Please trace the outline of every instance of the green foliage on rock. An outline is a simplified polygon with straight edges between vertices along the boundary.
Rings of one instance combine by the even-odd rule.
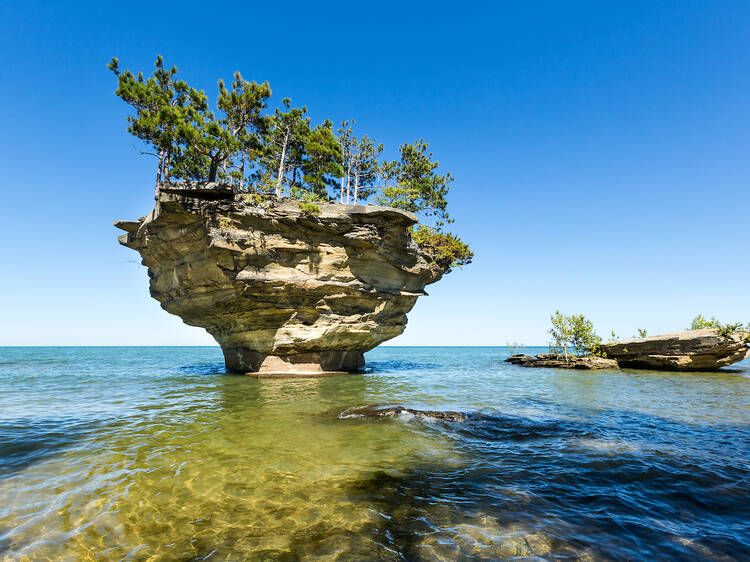
[[[714,317],[708,320],[702,316],[704,315],[698,314],[692,321],[688,329],[690,330],[711,329],[717,329],[721,327],[721,323]]]
[[[417,225],[412,232],[412,237],[419,247],[431,256],[440,267],[444,269],[447,274],[454,268],[470,264],[474,255],[467,244],[461,241],[458,237],[453,234],[440,232],[434,229],[424,225]]]
[[[428,152],[429,144],[422,138],[411,144],[403,144],[399,147],[400,159],[382,163],[381,174],[384,184],[383,192],[375,200],[381,204],[413,212],[424,217],[434,218],[438,227],[442,226],[445,222],[452,222],[447,212],[447,195],[454,178],[448,173],[441,175],[435,172],[440,163],[433,160],[433,154]]]
[[[264,194],[254,192],[242,194],[242,199],[248,204],[255,207],[260,207],[267,208],[273,206],[274,200],[271,196]]]
[[[307,159],[303,160],[301,167],[303,184],[309,186],[308,190],[317,200],[326,201],[329,188],[336,188],[336,179],[342,176],[343,172],[341,161],[341,148],[333,132],[333,125],[331,121],[327,120],[313,128],[308,135],[306,147]]]
[[[299,202],[298,207],[303,213],[315,215],[318,215],[322,212],[319,206],[313,203]]]
[[[356,205],[362,200],[366,199],[384,187],[376,185],[377,181],[381,176],[382,164],[378,161],[383,149],[383,145],[366,135],[360,138],[355,135],[353,128],[355,120],[344,120],[338,130],[337,141],[341,150],[340,202],[347,204],[352,203]]]
[[[107,67],[117,75],[118,85],[115,94],[132,107],[134,113],[128,117],[128,131],[148,145],[146,153],[157,157],[156,186],[164,181],[191,180],[228,183],[241,192],[273,194],[278,198],[288,195],[306,203],[332,201],[340,196],[340,202],[358,204],[373,197],[376,203],[415,213],[422,225],[414,231],[414,240],[434,257],[446,270],[470,263],[474,253],[456,235],[442,231],[445,225],[453,222],[447,211],[447,195],[454,180],[450,173],[438,173],[438,164],[424,138],[400,145],[398,159],[380,161],[384,146],[367,135],[356,137],[352,121],[345,121],[335,134],[331,119],[312,126],[306,106],[293,106],[289,98],[283,98],[279,107],[271,109],[267,105],[272,93],[268,82],[247,81],[238,71],[229,86],[219,79],[215,112],[207,94],[176,78],[177,67],[167,68],[159,55],[152,77],[120,70],[118,60],[114,57]]]
[[[219,91],[217,106],[225,115],[222,123],[236,140],[235,146],[239,153],[230,164],[228,174],[231,182],[237,185],[241,190],[245,187],[247,171],[258,157],[262,146],[262,141],[267,125],[266,120],[261,113],[267,106],[266,101],[271,95],[271,90],[267,81],[261,84],[244,80],[239,72],[235,72],[231,90],[227,89],[223,81],[218,81]]]
[[[551,317],[552,326],[548,332],[552,338],[551,347],[557,352],[562,351],[567,359],[569,349],[579,356],[597,353],[601,340],[594,328],[593,323],[583,315],[564,315],[558,310]]]
[[[113,58],[107,66],[117,77],[118,82],[115,94],[133,108],[134,114],[127,117],[128,131],[146,144],[152,152],[142,152],[157,157],[156,182],[169,181],[172,159],[180,153],[179,136],[179,128],[188,117],[188,106],[198,94],[195,90],[189,87],[186,82],[174,79],[178,71],[176,67],[166,68],[162,57],[158,56],[155,62],[153,75],[146,79],[141,72],[135,75],[130,70],[120,71],[118,58]]]
[[[734,323],[728,323],[724,324],[714,317],[708,320],[699,313],[692,321],[688,330],[714,329],[721,335],[727,337],[738,332],[748,332],[746,337],[750,338],[750,322],[745,326],[742,322]]]
[[[737,332],[744,331],[745,326],[740,322],[738,323],[730,323],[722,325],[717,329],[718,333],[723,336],[729,336]]]

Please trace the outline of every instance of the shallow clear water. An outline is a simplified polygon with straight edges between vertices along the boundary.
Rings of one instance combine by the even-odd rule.
[[[223,373],[220,349],[211,347],[179,348],[0,348],[0,559],[305,559],[490,559],[516,557],[607,559],[750,559],[750,363],[739,364],[734,372],[689,374],[630,371],[592,372],[526,369],[504,363],[506,348],[380,348],[366,355],[371,373],[302,380],[261,380]],[[473,413],[467,422],[441,422],[412,417],[385,419],[339,418],[342,410],[370,404],[394,404]]]

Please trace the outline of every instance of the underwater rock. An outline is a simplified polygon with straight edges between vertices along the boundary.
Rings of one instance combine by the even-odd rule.
[[[465,413],[453,411],[443,411],[423,410],[399,406],[383,406],[371,405],[349,409],[343,412],[338,416],[341,418],[358,417],[377,418],[385,418],[398,417],[404,415],[410,415],[433,419],[448,421],[465,421],[469,419],[469,415]]]

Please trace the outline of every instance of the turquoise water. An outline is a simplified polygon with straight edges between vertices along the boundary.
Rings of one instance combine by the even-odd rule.
[[[260,380],[224,373],[220,350],[213,347],[138,348],[0,348],[0,559],[61,560],[378,559],[382,560],[535,558],[610,559],[750,559],[750,362],[726,372],[685,374],[638,371],[589,372],[525,369],[502,362],[510,354],[506,348],[381,348],[367,354],[369,373],[316,379]],[[345,410],[373,403],[470,412],[468,422],[443,422],[408,416],[392,419],[341,418]]]

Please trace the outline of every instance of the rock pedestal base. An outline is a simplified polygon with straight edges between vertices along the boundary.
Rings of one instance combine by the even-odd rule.
[[[365,363],[363,353],[359,351],[333,351],[311,352],[281,356],[271,355],[265,355],[246,348],[229,347],[223,349],[226,367],[230,372],[241,373],[261,377],[310,376],[320,376],[332,374],[359,372],[364,368]]]

